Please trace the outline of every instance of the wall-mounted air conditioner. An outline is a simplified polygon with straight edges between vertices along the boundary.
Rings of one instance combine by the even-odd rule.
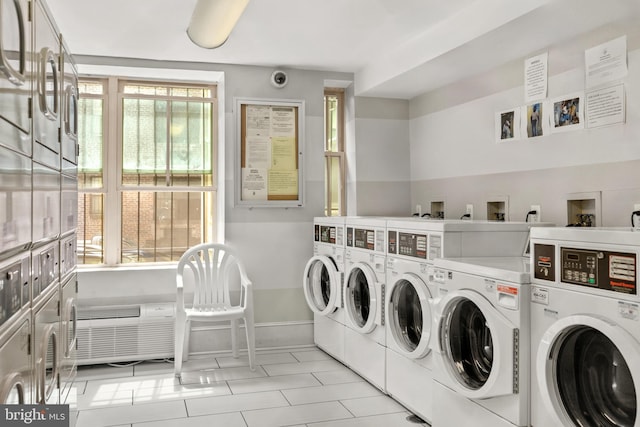
[[[120,362],[157,359],[172,358],[174,353],[174,338],[175,304],[171,303],[159,303],[157,304],[137,304],[127,305],[82,307],[78,307],[77,336],[77,361],[79,365]]]

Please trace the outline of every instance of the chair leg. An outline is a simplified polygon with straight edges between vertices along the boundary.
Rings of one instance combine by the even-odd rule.
[[[231,328],[231,335],[232,353],[234,358],[238,358],[238,320],[234,319],[230,321],[231,325],[230,330]]]
[[[175,325],[174,336],[174,344],[175,348],[174,353],[174,373],[176,377],[180,377],[181,373],[183,357],[183,353],[185,330],[185,323],[182,321],[176,321]]]
[[[188,361],[189,359],[189,345],[191,329],[191,322],[192,321],[188,320],[185,323],[185,328],[183,344],[183,351],[182,356],[184,361]]]
[[[256,368],[255,343],[255,331],[253,315],[252,313],[247,316],[244,319],[246,333],[249,362],[250,368],[253,372]]]

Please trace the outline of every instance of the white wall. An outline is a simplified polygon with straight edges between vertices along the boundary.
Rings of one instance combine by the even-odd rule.
[[[357,200],[357,209],[349,214],[389,216],[407,216],[411,214],[410,194],[409,141],[409,104],[407,100],[356,97],[355,102],[355,140],[351,147],[351,157],[348,167],[355,168],[352,174],[355,178],[355,193]]]
[[[601,225],[626,226],[634,203],[640,202],[640,68],[639,38],[637,32],[628,34],[628,76],[622,80],[626,94],[626,124],[552,134],[540,137],[496,144],[494,125],[495,113],[524,105],[523,70],[524,59],[541,52],[526,54],[516,62],[499,66],[483,75],[413,98],[410,103],[411,177],[411,203],[426,206],[432,201],[444,200],[447,218],[459,218],[468,203],[474,204],[474,218],[486,219],[486,202],[501,196],[508,198],[510,220],[523,220],[532,203],[542,205],[542,220],[564,225],[572,221],[567,214],[567,197],[574,192],[596,192],[602,199]],[[585,35],[579,40],[567,41],[566,46],[549,46],[549,70],[548,100],[585,90],[584,46],[594,46],[625,34],[623,30],[610,29],[606,32]]]

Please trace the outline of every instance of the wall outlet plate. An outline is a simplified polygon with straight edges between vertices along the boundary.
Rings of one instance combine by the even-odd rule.
[[[536,213],[534,216],[533,214],[529,216],[529,222],[541,222],[541,210],[540,205],[531,205],[530,207],[530,211],[536,211]]]
[[[633,213],[632,212],[631,224],[632,222],[632,227],[637,230],[640,230],[640,215],[633,215]],[[635,203],[637,204],[634,204],[633,212],[635,212],[640,211],[640,203]]]
[[[469,216],[469,219],[473,219],[473,204],[467,204],[466,207],[466,214],[470,215]]]

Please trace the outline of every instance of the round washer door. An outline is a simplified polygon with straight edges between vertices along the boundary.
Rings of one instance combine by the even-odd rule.
[[[396,346],[396,350],[408,358],[417,359],[424,357],[430,350],[429,344],[431,338],[432,316],[433,315],[429,301],[431,294],[426,284],[416,274],[404,273],[391,287],[387,307],[387,319],[392,338]]]
[[[77,333],[77,309],[74,298],[68,298],[65,305],[62,322],[63,327],[62,331],[63,333],[64,357],[67,358],[71,356],[72,350],[76,347]]]
[[[6,376],[0,385],[0,404],[26,404],[24,383],[22,377],[19,373],[14,373]]]
[[[378,294],[376,278],[375,274],[371,267],[366,264],[361,262],[357,262],[351,266],[347,272],[345,282],[345,305],[348,319],[355,330],[361,333],[371,333],[380,323],[380,308],[381,302]]]
[[[559,425],[589,425],[605,427],[640,427],[637,410],[640,406],[640,395],[636,387],[640,382],[640,345],[637,340],[621,327],[609,321],[586,315],[575,315],[558,320],[545,332],[539,345],[535,361],[538,374],[537,378],[543,401],[549,412],[557,421]]]
[[[56,328],[52,323],[45,328],[41,343],[40,351],[36,365],[36,374],[38,383],[37,388],[37,404],[47,404],[56,387],[59,367],[58,362],[58,345]]]
[[[311,258],[305,267],[303,283],[303,287],[305,298],[311,310],[318,314],[325,316],[335,311],[341,304],[341,276],[334,261],[328,257],[323,255],[319,255]]]
[[[458,290],[445,295],[438,304],[439,319],[438,324],[437,346],[449,381],[449,386],[467,398],[480,399],[513,394],[518,391],[514,386],[515,370],[517,366],[514,359],[515,349],[514,339],[518,329],[507,319],[481,294],[470,290]]]

